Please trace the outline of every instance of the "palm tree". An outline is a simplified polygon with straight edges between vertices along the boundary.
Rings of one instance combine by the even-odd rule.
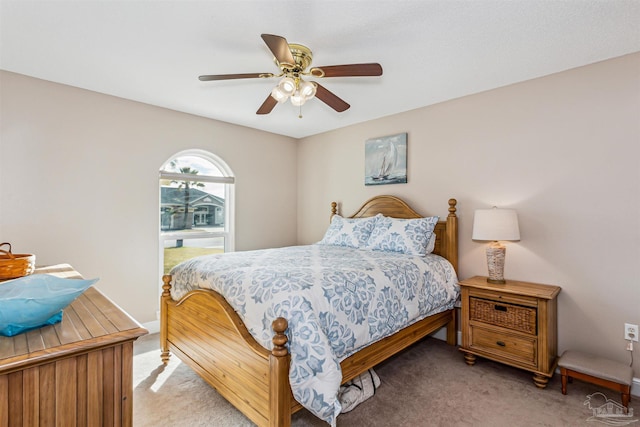
[[[193,224],[193,219],[189,220],[190,194],[190,188],[196,187],[205,188],[204,184],[195,180],[174,181],[176,180],[170,182],[173,183],[178,184],[178,189],[184,189],[184,212],[183,217],[184,229],[191,229]],[[170,163],[171,167],[178,170],[182,174],[197,175],[199,171],[188,166],[179,166],[175,160]]]

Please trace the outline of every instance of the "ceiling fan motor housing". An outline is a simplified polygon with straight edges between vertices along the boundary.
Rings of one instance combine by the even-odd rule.
[[[274,59],[276,63],[285,75],[290,75],[297,77],[306,70],[307,67],[311,64],[313,55],[310,49],[303,45],[290,43],[289,47],[293,57],[295,64],[288,64],[284,62],[278,63],[277,59]]]

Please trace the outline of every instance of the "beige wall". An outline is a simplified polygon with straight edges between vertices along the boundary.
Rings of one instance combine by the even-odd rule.
[[[557,284],[563,288],[559,301],[559,345],[561,351],[570,348],[587,350],[622,361],[630,361],[623,337],[624,322],[640,324],[640,278],[638,274],[640,259],[640,53],[612,60],[303,139],[298,151],[298,243],[310,243],[320,239],[327,225],[330,201],[341,202],[344,214],[351,214],[370,196],[387,193],[401,196],[420,211],[429,214],[447,215],[447,198],[457,197],[460,222],[460,278],[486,273],[485,243],[471,241],[473,210],[494,205],[518,209],[522,241],[507,243],[506,278]],[[364,187],[364,142],[367,138],[392,134],[408,132],[408,184]],[[635,376],[640,377],[640,364],[635,362]]]
[[[1,96],[0,171],[0,241],[14,242],[14,252],[36,253],[38,264],[70,263],[87,277],[100,277],[97,287],[142,323],[155,321],[158,307],[159,273],[158,213],[159,209],[158,170],[163,163],[180,150],[195,148],[210,151],[226,161],[236,175],[236,246],[238,250],[296,244],[296,162],[297,142],[293,139],[211,120],[6,72],[0,72]]]

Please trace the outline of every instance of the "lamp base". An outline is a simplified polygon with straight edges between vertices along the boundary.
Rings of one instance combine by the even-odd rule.
[[[506,248],[497,242],[496,242],[487,247],[486,251],[488,270],[488,277],[487,282],[494,284],[505,284],[506,282],[504,278],[504,267]]]

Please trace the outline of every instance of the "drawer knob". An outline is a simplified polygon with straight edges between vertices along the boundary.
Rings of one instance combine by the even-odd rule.
[[[498,305],[494,305],[494,309],[498,311],[502,311],[505,312],[507,311],[507,307],[505,306]]]
[[[499,346],[504,347],[507,345],[502,341],[497,341],[496,344]]]

